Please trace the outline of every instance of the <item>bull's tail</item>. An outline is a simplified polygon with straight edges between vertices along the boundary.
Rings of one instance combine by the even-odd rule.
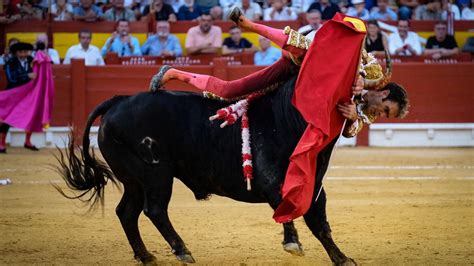
[[[105,163],[97,159],[93,151],[91,154],[89,150],[90,144],[89,135],[91,126],[96,118],[103,115],[113,106],[129,96],[115,96],[95,108],[89,115],[84,131],[82,143],[82,148],[75,144],[74,139],[74,129],[71,133],[67,149],[63,151],[59,149],[59,154],[55,156],[59,163],[57,170],[66,183],[67,187],[73,191],[78,192],[73,195],[67,195],[58,185],[53,185],[64,197],[71,199],[78,199],[89,204],[91,209],[99,202],[103,205],[104,201],[104,187],[109,179],[115,184],[117,182],[112,172]]]

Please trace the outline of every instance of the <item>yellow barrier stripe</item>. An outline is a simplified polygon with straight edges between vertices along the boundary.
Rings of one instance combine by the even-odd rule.
[[[58,52],[61,58],[65,58],[64,57],[68,49],[68,48],[79,43],[78,33],[71,33],[57,32],[53,33],[53,37],[54,47]],[[92,37],[91,44],[101,49],[107,40],[112,34],[106,33],[93,33]],[[136,37],[141,45],[146,41],[147,35],[146,33],[139,33],[137,34],[130,34],[135,37]]]
[[[9,40],[13,38],[16,38],[20,40],[20,42],[25,42],[33,44],[36,42],[36,36],[45,32],[8,32],[10,33],[6,33],[6,38],[7,42],[6,45],[7,45]]]

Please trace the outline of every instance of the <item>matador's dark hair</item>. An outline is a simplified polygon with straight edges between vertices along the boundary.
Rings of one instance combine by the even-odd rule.
[[[388,95],[384,100],[389,100],[398,103],[399,109],[396,117],[399,118],[403,118],[408,114],[408,110],[410,106],[408,96],[406,91],[402,86],[397,84],[393,82],[391,82],[381,89],[381,91],[385,90],[389,90],[389,94]]]

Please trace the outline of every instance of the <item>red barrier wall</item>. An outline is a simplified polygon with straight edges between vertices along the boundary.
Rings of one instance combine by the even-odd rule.
[[[71,78],[71,68],[68,66],[64,66],[54,66],[54,71],[55,89],[55,98],[53,112],[53,119],[51,125],[54,126],[63,126],[70,125],[72,120],[72,116],[71,109],[72,104],[71,99],[72,95]]]
[[[413,63],[406,63],[394,66],[394,71],[392,80],[405,86],[408,92],[411,103],[410,113],[404,120],[388,119],[381,119],[377,122],[402,123],[442,123],[446,122],[455,123],[459,123],[474,122],[474,63],[460,63],[452,65]]]

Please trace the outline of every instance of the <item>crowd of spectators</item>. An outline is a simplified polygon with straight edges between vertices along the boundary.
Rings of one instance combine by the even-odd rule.
[[[229,12],[235,6],[240,7],[247,17],[256,20],[296,20],[299,14],[307,12],[314,9],[320,11],[323,20],[331,19],[337,11],[366,20],[396,20],[400,19],[407,20],[445,20],[450,15],[456,20],[474,20],[473,0],[336,0],[265,0],[261,1],[253,0],[3,0],[3,14],[0,18],[0,22],[5,23],[17,20],[44,19],[49,15],[56,21],[78,20],[83,21],[98,21],[102,20],[111,21],[125,20],[130,21],[145,20],[153,16],[157,21],[166,20],[172,22],[179,20],[195,20],[204,13],[209,14],[216,20],[226,20]]]
[[[454,36],[448,34],[448,27],[446,22],[442,21],[438,21],[434,26],[434,31],[435,35],[431,36],[426,40],[420,37],[417,33],[410,31],[410,21],[401,19],[398,22],[396,30],[387,37],[387,34],[381,30],[378,22],[374,20],[369,21],[367,29],[368,32],[365,45],[366,50],[375,54],[383,54],[387,49],[391,55],[404,56],[423,55],[431,57],[434,59],[447,58],[457,54],[461,51],[457,43]],[[474,53],[474,37],[469,37],[462,49],[462,51]],[[423,49],[422,43],[425,46]]]

